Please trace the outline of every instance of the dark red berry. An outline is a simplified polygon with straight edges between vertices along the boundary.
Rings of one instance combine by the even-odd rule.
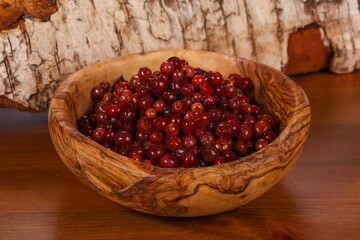
[[[166,154],[161,158],[159,162],[159,166],[165,168],[175,168],[179,166],[179,164],[178,159],[174,156],[170,154],[166,153],[168,154]]]
[[[119,147],[125,147],[131,145],[133,142],[133,138],[132,134],[126,131],[122,130],[115,135],[115,144]]]
[[[154,163],[158,163],[161,157],[163,157],[163,156],[165,152],[163,148],[159,146],[155,145],[151,147],[150,147],[147,152],[148,158]]]
[[[196,154],[192,151],[186,151],[183,155],[181,161],[181,167],[188,168],[197,167],[198,165],[198,158]]]
[[[174,65],[170,62],[166,61],[168,62],[163,62],[160,67],[161,74],[162,73],[168,75],[169,75],[173,72],[174,68]]]
[[[258,151],[262,149],[268,145],[268,141],[267,141],[264,139],[260,139],[256,141],[255,147],[256,151]]]
[[[253,127],[253,131],[254,135],[258,138],[261,138],[263,135],[265,133],[269,131],[270,131],[270,125],[265,121],[260,121],[256,123],[255,123]]]

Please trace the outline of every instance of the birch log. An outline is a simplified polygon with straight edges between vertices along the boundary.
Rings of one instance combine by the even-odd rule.
[[[0,106],[13,107],[24,110],[45,112],[56,88],[61,81],[75,71],[87,65],[106,59],[121,55],[163,49],[195,49],[208,50],[247,58],[267,64],[288,74],[295,74],[316,71],[328,67],[334,73],[348,73],[360,68],[360,17],[359,2],[355,0],[292,0],[176,0],[77,0],[31,0],[0,0]]]

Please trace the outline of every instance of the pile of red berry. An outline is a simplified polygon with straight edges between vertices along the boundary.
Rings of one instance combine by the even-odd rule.
[[[185,167],[200,167],[229,162],[250,154],[263,148],[277,137],[279,121],[276,117],[262,111],[260,107],[254,103],[251,95],[252,81],[247,77],[232,73],[225,81],[219,72],[214,72],[192,67],[184,60],[177,57],[172,57],[162,63],[159,71],[152,72],[149,68],[143,67],[127,82],[121,77],[112,91],[109,83],[105,81],[94,87],[91,93],[91,97],[95,104],[95,113],[81,117],[78,121],[78,127],[82,133],[111,150],[140,162],[168,168]]]

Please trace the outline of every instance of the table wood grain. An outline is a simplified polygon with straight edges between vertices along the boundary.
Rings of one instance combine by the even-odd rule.
[[[57,155],[51,142],[47,126],[47,116],[43,114],[29,114],[6,109],[0,109],[0,239],[167,239],[277,239],[360,239],[360,73],[337,75],[325,73],[319,73],[294,77],[298,84],[302,86],[309,98],[312,109],[312,122],[309,139],[302,154],[290,172],[276,185],[261,197],[242,207],[226,213],[211,216],[195,218],[168,218],[152,216],[130,210],[106,199],[77,180],[65,166]]]

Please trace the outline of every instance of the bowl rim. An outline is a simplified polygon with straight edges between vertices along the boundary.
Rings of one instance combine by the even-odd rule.
[[[125,58],[135,55],[140,55],[145,56],[160,52],[176,54],[176,52],[195,52],[220,55],[235,59],[239,65],[245,61],[251,62],[256,64],[256,72],[260,66],[261,67],[269,70],[279,75],[283,80],[283,85],[286,81],[291,84],[286,85],[291,91],[299,93],[294,95],[295,101],[298,102],[300,98],[304,98],[305,102],[307,103],[305,107],[308,107],[310,112],[310,105],[307,97],[303,89],[289,77],[277,70],[267,65],[244,58],[218,53],[208,51],[196,50],[159,50],[157,51],[150,51],[145,53],[124,55],[89,65],[86,67],[79,70],[66,78],[57,88],[51,101],[49,109],[49,123],[55,122],[59,126],[54,126],[65,132],[75,139],[81,141],[87,145],[101,150],[103,154],[120,161],[126,161],[129,165],[133,165],[137,166],[137,170],[143,174],[150,175],[156,175],[180,172],[201,171],[212,171],[215,169],[225,168],[248,163],[252,164],[250,168],[254,166],[252,162],[253,159],[257,159],[272,147],[281,144],[286,138],[290,129],[299,124],[299,119],[296,118],[295,112],[300,109],[298,108],[298,104],[295,105],[294,110],[289,117],[288,123],[275,140],[267,145],[266,147],[249,155],[233,161],[219,165],[215,165],[203,167],[187,168],[164,168],[139,162],[125,156],[112,151],[82,134],[71,122],[70,117],[63,108],[69,108],[66,102],[63,98],[63,94],[67,92],[72,85],[76,82],[83,73],[94,67],[100,67],[110,63],[120,61]],[[308,132],[310,128],[310,113],[309,115],[309,122],[301,128],[307,128]],[[281,152],[277,157],[281,160],[285,153]],[[262,164],[266,164],[268,160],[266,157]],[[298,139],[300,140],[294,144],[299,144],[304,139]],[[56,112],[56,114],[50,114],[51,112]],[[246,167],[248,170],[249,166]],[[52,119],[56,121],[51,121]]]

